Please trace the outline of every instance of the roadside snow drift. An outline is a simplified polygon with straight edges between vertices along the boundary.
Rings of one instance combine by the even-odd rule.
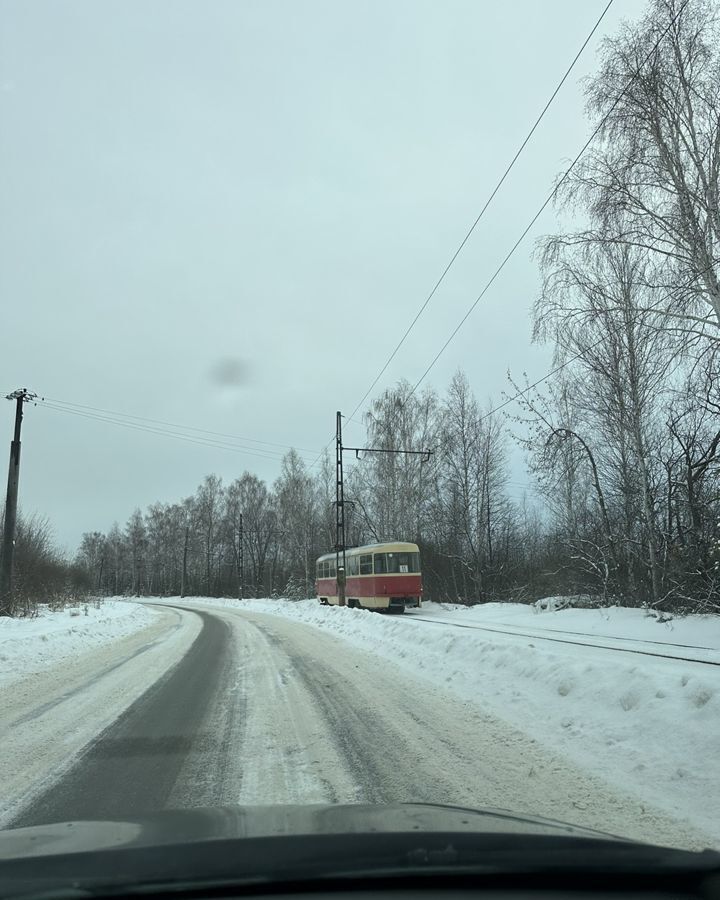
[[[0,686],[15,680],[43,670],[85,651],[112,644],[119,639],[145,628],[157,618],[157,613],[136,603],[113,599],[95,603],[79,604],[55,612],[43,607],[34,618],[12,618],[0,617]]]

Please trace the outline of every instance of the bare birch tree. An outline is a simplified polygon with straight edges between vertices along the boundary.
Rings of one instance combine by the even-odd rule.
[[[650,307],[660,303],[679,329],[697,333],[720,329],[720,227],[718,178],[720,170],[720,32],[716,5],[708,0],[653,0],[645,18],[637,25],[626,24],[617,36],[605,41],[602,66],[588,86],[588,110],[592,120],[603,122],[599,137],[559,193],[591,224],[575,232],[558,235],[546,245],[546,257],[569,244],[592,246],[609,243],[645,250],[653,265],[646,270],[657,290],[644,298]]]

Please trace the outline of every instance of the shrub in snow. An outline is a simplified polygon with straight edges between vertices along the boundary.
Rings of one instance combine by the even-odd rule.
[[[283,592],[283,597],[292,600],[298,600],[307,599],[308,595],[307,586],[304,579],[291,575],[288,581]]]
[[[533,606],[535,612],[549,612],[556,611],[568,608],[587,609],[595,609],[612,604],[609,598],[604,598],[587,594],[571,595],[542,598],[534,603]]]
[[[572,599],[571,597],[551,597],[538,600],[534,605],[534,610],[537,612],[552,612],[570,607]]]
[[[645,611],[646,618],[654,618],[658,623],[663,624],[673,621],[673,616],[667,613],[662,612],[650,607],[647,603],[643,603],[642,607]]]

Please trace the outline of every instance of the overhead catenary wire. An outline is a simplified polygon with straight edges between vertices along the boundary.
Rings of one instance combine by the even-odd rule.
[[[600,25],[614,0],[609,0],[569,65],[498,181],[472,224],[448,262],[443,271],[397,344],[369,387],[348,418],[352,420],[393,360],[434,296],[478,225],[548,111],[562,87],[574,68],[577,62]]]
[[[584,347],[579,351],[571,355],[561,363],[535,381],[513,395],[505,399],[502,403],[482,414],[478,418],[479,423],[509,405],[575,362],[586,357],[590,352],[605,342],[606,338],[602,337]],[[630,324],[634,326],[640,322],[645,314],[653,310],[639,309]],[[691,278],[686,288],[700,276],[696,274]],[[567,350],[568,348],[560,344],[561,349]]]
[[[472,224],[453,254],[430,292],[421,305],[410,324],[384,364],[350,415],[346,417],[348,421],[354,421],[362,425],[354,417],[389,366],[408,337],[434,296],[478,225],[538,127],[588,44],[600,25],[614,0],[608,0],[600,15],[567,68],[541,111],[498,181]],[[317,456],[311,467],[312,469],[317,464],[334,440],[334,434]]]
[[[685,0],[639,65],[610,108],[600,121],[553,189],[518,238],[489,279],[478,296],[425,370],[402,401],[401,408],[405,406],[467,320],[480,301],[495,281],[542,213],[552,201],[582,156],[600,131],[611,114],[639,75],[643,67],[652,56],[689,3],[689,0]],[[593,349],[603,343],[603,337],[566,360],[539,378],[479,417],[481,421],[500,411],[584,356]],[[359,405],[353,413],[357,412]]]
[[[514,394],[505,398],[502,403],[479,415],[477,419],[478,424],[519,399],[575,362],[586,357],[593,350],[605,343],[607,339],[603,336],[570,356],[551,370]],[[506,484],[514,485],[532,490],[535,494],[539,493],[537,487],[529,483],[507,480]],[[639,323],[645,314],[651,310],[637,310],[637,315],[633,317],[631,324],[635,325]],[[475,437],[470,442],[469,446],[473,445],[479,437]],[[693,281],[698,276],[693,276]],[[561,345],[561,349],[567,349]]]
[[[604,126],[607,120],[639,75],[644,66],[657,50],[660,44],[688,4],[689,0],[685,0],[639,65],[628,82],[598,124],[553,189],[536,212],[487,282],[481,291],[420,377],[415,383],[404,402],[406,403],[424,380],[490,288],[543,212],[552,201],[594,139]]]
[[[684,1],[631,77],[621,93],[617,97],[611,107],[599,123],[572,162],[519,237],[483,288],[481,292],[421,376],[415,383],[401,404],[401,409],[405,406],[458,332],[462,327],[485,294],[489,289],[542,213],[556,195],[559,189],[570,174],[575,166],[604,125],[607,119],[639,75],[643,67],[656,51],[687,5],[689,0]],[[582,358],[593,349],[603,343],[603,337],[569,358],[535,381],[479,417],[479,422],[500,411],[555,375],[574,362]]]
[[[477,418],[477,423],[481,422],[500,411],[527,394],[577,361],[586,357],[591,351],[600,346],[606,341],[606,337],[601,337],[572,355],[543,375],[514,394],[505,398],[502,402],[489,410],[480,414]],[[531,483],[508,480],[504,483],[528,489],[534,493],[538,493],[536,486]],[[632,321],[632,325],[638,324],[647,311],[640,309]],[[472,446],[479,438],[477,436],[470,441],[468,446]],[[402,405],[404,408],[408,396]]]

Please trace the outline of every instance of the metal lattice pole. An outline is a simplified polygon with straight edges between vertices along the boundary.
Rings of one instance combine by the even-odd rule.
[[[346,546],[344,504],[343,461],[342,430],[342,417],[339,410],[336,417],[336,547],[336,574],[339,605],[344,606],[346,602],[345,593],[346,569]]]

